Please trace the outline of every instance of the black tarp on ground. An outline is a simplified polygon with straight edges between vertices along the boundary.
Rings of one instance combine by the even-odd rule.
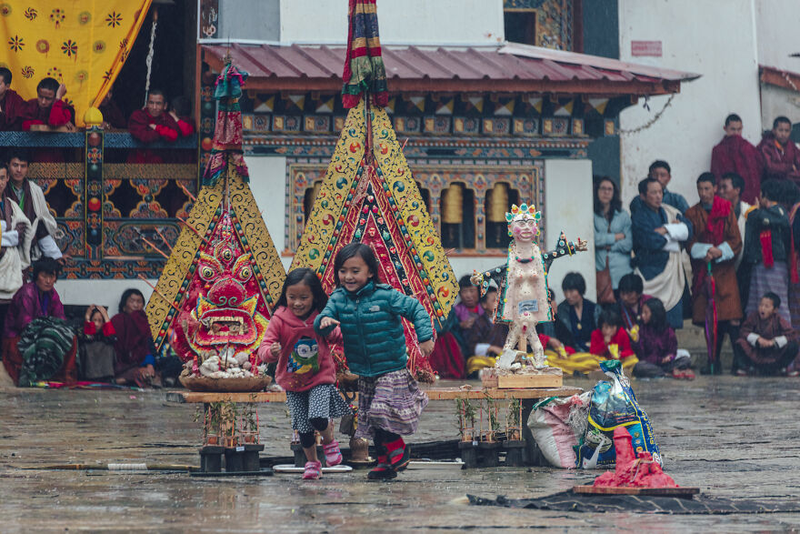
[[[588,513],[610,513],[631,512],[690,515],[694,514],[707,515],[779,513],[800,513],[800,500],[784,501],[758,501],[746,500],[738,501],[697,495],[690,499],[670,497],[621,495],[594,495],[576,494],[570,490],[536,499],[508,499],[503,496],[491,499],[468,495],[469,504],[479,506],[495,506],[557,511],[566,511]]]

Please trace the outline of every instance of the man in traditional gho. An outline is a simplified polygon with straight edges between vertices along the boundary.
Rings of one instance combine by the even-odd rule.
[[[735,266],[735,258],[742,248],[742,242],[736,218],[730,202],[716,195],[717,188],[714,175],[709,172],[701,174],[697,181],[697,188],[700,201],[686,211],[686,217],[694,226],[694,234],[687,242],[686,248],[690,251],[694,281],[692,286],[693,304],[693,323],[701,326],[705,324],[706,310],[708,303],[705,286],[708,275],[707,267],[710,262],[715,285],[714,300],[716,305],[718,324],[718,332],[714,361],[719,361],[719,354],[726,331],[730,336],[734,344],[738,334],[738,323],[742,316]]]
[[[12,131],[21,129],[22,125],[22,117],[26,109],[26,101],[10,88],[12,80],[12,73],[8,68],[0,67],[0,131]]]
[[[33,262],[43,256],[58,260],[62,260],[63,255],[54,238],[57,229],[56,222],[50,211],[42,190],[37,184],[31,184],[27,177],[30,158],[27,151],[22,148],[12,148],[9,152],[9,166],[10,180],[3,193],[4,201],[17,203],[31,224],[32,239],[30,245],[30,258]]]
[[[30,222],[16,203],[7,199],[2,195],[8,185],[9,180],[7,164],[0,162],[0,228],[1,232],[0,251],[0,325],[2,325],[7,306],[5,305],[23,284],[23,276],[22,271],[30,265],[29,250],[29,241],[25,239],[29,234]]]
[[[180,128],[173,118],[165,112],[167,104],[164,92],[159,89],[152,89],[148,94],[147,103],[144,108],[134,111],[129,119],[128,128],[131,135],[140,142],[148,144],[160,141],[175,142],[180,134]],[[128,163],[163,163],[164,159],[157,150],[141,149],[129,152]]]
[[[682,195],[668,191],[667,186],[671,179],[671,169],[668,163],[662,160],[657,160],[652,163],[649,168],[648,173],[649,178],[657,180],[662,186],[663,197],[662,202],[677,209],[682,215],[690,206]],[[630,211],[632,215],[643,206],[643,202],[640,196],[633,198],[630,204]]]
[[[748,211],[753,207],[750,204],[741,199],[741,194],[746,186],[743,178],[736,173],[725,173],[718,181],[718,192],[721,197],[730,202],[736,219],[742,241],[742,250],[736,254],[735,263],[737,270],[741,262],[745,243],[745,226]]]
[[[643,207],[633,212],[632,221],[634,260],[636,272],[644,281],[644,293],[661,299],[667,310],[668,321],[673,328],[681,328],[683,323],[683,298],[686,287],[686,278],[681,259],[681,244],[691,238],[693,230],[691,222],[683,216],[677,208],[663,203],[663,189],[661,183],[654,178],[648,177],[639,183],[639,197]]]
[[[758,149],[748,141],[742,137],[743,124],[740,116],[736,114],[731,114],[726,118],[724,127],[725,137],[712,149],[711,171],[721,186],[720,180],[728,173],[735,173],[744,179],[745,186],[741,192],[741,196],[746,202],[751,203],[757,199],[760,193],[760,186],[763,169],[763,159]]]
[[[764,134],[758,148],[764,160],[764,180],[776,179],[781,180],[789,179],[800,180],[800,150],[790,138],[792,127],[791,121],[786,116],[779,116],[774,121],[772,130]]]

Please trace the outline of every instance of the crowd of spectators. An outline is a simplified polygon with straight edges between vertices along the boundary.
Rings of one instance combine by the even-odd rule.
[[[742,138],[742,118],[732,113],[724,122],[725,137],[713,148],[710,169],[696,178],[697,200],[691,207],[683,196],[668,189],[673,174],[668,161],[654,161],[626,211],[615,179],[600,176],[594,182],[594,230],[597,303],[586,298],[587,281],[578,273],[569,273],[562,282],[564,300],[556,306],[551,291],[552,323],[540,323],[538,332],[551,364],[573,373],[595,369],[599,360],[615,357],[640,376],[670,375],[679,378],[693,378],[687,353],[678,348],[675,330],[683,327],[685,318],[716,333],[703,372],[721,373],[719,358],[724,338],[730,338],[734,351],[733,374],[799,374],[795,362],[798,350],[796,333],[800,325],[800,285],[797,254],[800,249],[800,189],[800,151],[790,138],[792,123],[785,117],[778,117],[757,147]],[[159,375],[141,293],[131,289],[124,294],[118,314],[111,318],[103,307],[94,305],[86,310],[84,327],[77,336],[64,327],[64,311],[54,285],[61,268],[68,260],[55,242],[56,223],[40,187],[32,185],[27,175],[30,162],[60,161],[57,151],[37,149],[35,161],[25,149],[11,147],[0,165],[0,322],[3,334],[3,362],[14,380],[32,383],[50,378],[96,380],[143,386],[158,382]],[[440,335],[431,361],[442,377],[463,377],[491,364],[501,349],[508,325],[493,323],[496,290],[481,296],[465,275],[460,282],[460,298]],[[124,128],[144,146],[129,151],[127,161],[132,164],[178,162],[146,145],[161,141],[171,142],[194,133],[188,102],[178,96],[170,106],[164,91],[150,89],[145,107],[133,112],[127,121],[109,92],[99,106],[103,114],[102,128]],[[37,129],[75,132],[75,112],[66,99],[67,86],[49,77],[39,81],[36,98],[25,101],[11,87],[12,73],[0,67],[0,131]],[[31,369],[25,353],[48,355],[37,369]]]
[[[734,113],[725,119],[723,140],[712,149],[710,171],[701,173],[695,180],[697,197],[691,206],[685,197],[668,189],[673,174],[669,163],[660,159],[651,164],[627,210],[622,206],[618,184],[609,177],[597,177],[594,182],[594,230],[597,303],[585,298],[586,280],[578,273],[568,273],[561,284],[565,299],[557,306],[553,303],[554,321],[537,326],[550,364],[571,372],[586,372],[597,368],[600,359],[619,358],[635,375],[645,377],[668,376],[693,379],[689,352],[679,348],[675,330],[682,328],[686,319],[705,330],[709,345],[701,372],[721,374],[720,355],[725,337],[730,339],[734,354],[731,372],[737,375],[771,374],[799,375],[797,332],[800,327],[800,273],[798,269],[800,245],[800,188],[800,151],[790,138],[792,123],[785,117],[778,117],[757,147],[742,138],[742,119]],[[459,320],[452,326],[457,338],[471,340],[461,344],[468,374],[493,364],[508,327],[491,323],[492,313],[478,302],[478,295],[464,276],[456,312]]]

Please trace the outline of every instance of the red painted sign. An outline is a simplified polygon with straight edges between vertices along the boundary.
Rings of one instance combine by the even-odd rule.
[[[631,55],[635,57],[638,56],[643,56],[662,57],[662,41],[631,41]]]

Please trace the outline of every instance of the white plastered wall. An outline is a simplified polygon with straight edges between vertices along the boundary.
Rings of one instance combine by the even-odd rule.
[[[484,43],[495,44],[504,40],[504,25],[502,0],[383,0],[378,2],[379,27],[381,43],[421,44],[426,43],[446,43],[450,45]],[[293,0],[281,2],[280,9],[281,41],[285,43],[310,42],[325,44],[346,42],[347,33],[347,2],[339,0]]]
[[[636,192],[637,182],[645,177],[650,163],[659,158],[668,161],[672,168],[672,180],[668,189],[684,195],[691,206],[698,201],[695,182],[698,175],[710,169],[711,150],[723,137],[724,118],[731,113],[738,113],[744,120],[744,137],[755,144],[759,143],[761,126],[754,0],[619,0],[620,60],[702,74],[701,78],[681,85],[681,92],[655,124],[639,133],[621,136],[622,196],[626,207]],[[668,97],[655,97],[649,101],[650,112],[642,108],[643,101],[621,113],[620,128],[629,130],[645,125],[664,105]],[[662,41],[663,57],[631,57],[632,40]]]
[[[289,207],[286,200],[286,157],[261,157],[247,156],[246,161],[250,175],[250,186],[258,209],[262,215],[279,255],[285,250],[285,217]],[[281,257],[285,270],[291,263],[292,257]]]
[[[800,42],[797,38],[797,28],[800,23],[800,3],[795,0],[756,0],[756,21],[759,64],[795,73],[800,73],[800,57],[791,57],[792,54],[800,53]],[[775,118],[782,115],[788,117],[793,123],[800,122],[800,91],[796,91],[768,85],[762,85],[761,113],[762,117],[762,129],[767,130],[772,129],[772,123]]]
[[[152,288],[145,282],[139,279],[129,280],[59,280],[56,284],[56,289],[63,304],[68,305],[88,306],[93,304],[105,306],[112,316],[117,313],[119,302],[123,292],[129,288],[135,288],[140,290],[144,296],[146,301],[150,299],[153,292]],[[154,287],[158,280],[148,280]]]
[[[592,165],[590,160],[560,159],[545,160],[544,184],[545,201],[543,215],[546,225],[546,242],[543,250],[555,249],[560,232],[564,231],[568,240],[575,242],[579,237],[588,241],[589,246],[588,251],[578,253],[572,257],[566,256],[555,259],[548,275],[548,286],[554,291],[558,302],[562,300],[561,282],[566,274],[573,271],[578,272],[585,278],[587,290],[585,296],[589,300],[596,300],[596,280],[593,236],[594,228],[593,208]]]

